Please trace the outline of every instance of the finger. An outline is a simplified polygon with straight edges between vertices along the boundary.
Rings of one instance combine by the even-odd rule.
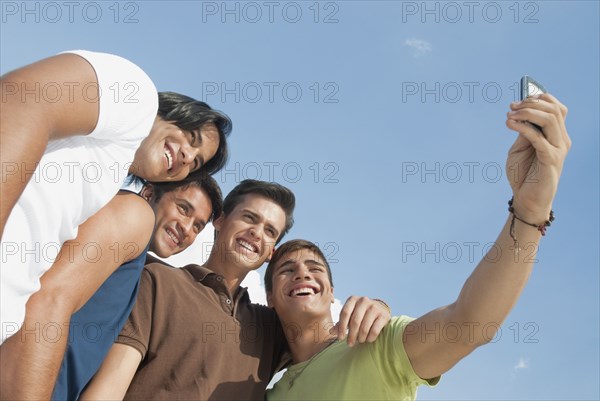
[[[367,310],[367,308],[363,298],[356,301],[352,315],[349,321],[348,328],[347,341],[349,346],[353,346],[357,342],[361,326]]]
[[[519,132],[520,136],[524,138],[532,146],[531,151],[534,151],[537,159],[542,163],[547,163],[556,152],[554,147],[545,139],[541,132],[526,121],[519,121],[508,119],[506,122],[506,126],[510,129]],[[517,141],[522,141],[518,138]],[[525,149],[520,150],[524,151]]]
[[[369,334],[366,341],[370,343],[374,342],[387,324],[388,320],[383,317],[379,316],[373,323],[370,329]]]
[[[561,147],[564,142],[564,138],[562,132],[563,127],[561,123],[562,117],[558,117],[552,112],[531,108],[521,108],[521,109],[510,111],[507,116],[510,119],[523,122],[531,122],[541,127],[545,137],[549,143],[556,147]]]
[[[568,113],[568,108],[563,104],[555,97],[549,93],[545,93],[540,95],[540,99],[541,99],[550,103],[557,105],[563,118],[567,118],[566,117]]]
[[[561,116],[561,131],[563,135],[563,140],[567,148],[570,149],[571,145],[571,140],[568,134],[565,124],[566,117],[568,113],[568,108],[552,95],[548,93],[541,95],[541,98],[551,103],[555,104],[559,111]]]
[[[337,325],[338,329],[338,339],[343,341],[346,337],[346,334],[348,327],[349,322],[355,307],[356,297],[352,296],[352,297],[348,298],[342,309],[340,313],[340,319]]]
[[[365,343],[370,334],[370,331],[376,319],[380,317],[380,313],[372,308],[368,308],[363,317],[359,323],[357,330],[357,343]]]
[[[506,120],[506,125],[510,130],[516,131],[524,137],[536,150],[544,146],[549,146],[548,141],[544,140],[544,136],[538,129],[534,127],[526,121],[516,120],[509,116]]]
[[[530,97],[529,97],[519,102],[514,102],[509,105],[512,110],[517,110],[523,108],[531,107],[545,110],[549,112],[555,112],[565,119],[568,112],[568,108],[563,104],[555,97],[549,93],[546,93]]]
[[[564,122],[567,108],[551,95],[547,94],[543,95],[532,97],[520,102],[511,103],[510,107],[512,111],[509,113],[511,118],[518,120],[533,122],[543,128],[544,133],[549,141],[556,147],[560,147],[569,140]]]

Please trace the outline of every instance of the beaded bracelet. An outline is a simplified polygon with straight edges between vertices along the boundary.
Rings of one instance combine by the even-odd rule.
[[[549,219],[543,223],[539,225],[533,224],[526,221],[516,215],[513,205],[514,197],[512,197],[508,202],[508,211],[513,215],[510,228],[510,237],[513,239],[515,248],[518,252],[519,246],[514,230],[515,219],[520,221],[525,224],[531,226],[535,228],[544,236],[545,236],[547,226],[548,228],[555,219],[553,210],[550,211]]]

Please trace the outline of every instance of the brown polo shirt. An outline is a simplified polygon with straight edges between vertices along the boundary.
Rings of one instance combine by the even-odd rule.
[[[280,322],[271,308],[251,303],[245,288],[240,288],[235,295],[230,294],[222,277],[199,265],[189,265],[181,269],[172,268],[159,263],[153,263],[146,266],[142,274],[138,299],[130,317],[116,342],[132,346],[142,354],[142,361],[124,398],[128,400],[262,400],[267,385],[272,377],[287,361],[287,347]]]

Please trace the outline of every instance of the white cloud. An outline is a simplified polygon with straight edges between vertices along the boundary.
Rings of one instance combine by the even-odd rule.
[[[526,358],[521,357],[518,362],[514,367],[514,370],[517,371],[523,369],[528,369],[529,367],[529,359],[524,359]]]
[[[416,58],[427,54],[432,51],[432,47],[431,43],[421,39],[412,38],[405,40],[404,45],[411,47],[415,50],[413,54]]]

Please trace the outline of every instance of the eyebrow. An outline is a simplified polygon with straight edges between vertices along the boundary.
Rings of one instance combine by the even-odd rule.
[[[295,263],[299,260],[296,259],[287,259],[275,269],[275,273],[276,272],[281,268],[288,265]],[[325,264],[318,260],[314,259],[309,259],[305,260],[305,264],[317,265],[321,267],[325,268]]]
[[[264,218],[261,219],[261,216],[257,213],[247,208],[243,208],[245,209],[242,209],[242,213],[248,213],[250,214],[256,219],[264,220]],[[265,226],[268,228],[272,229],[274,232],[276,237],[278,238],[280,234],[279,230],[276,229],[273,225],[266,221]]]
[[[176,199],[177,201],[185,203],[188,207],[194,211],[195,211],[195,208],[192,203],[190,203],[187,199],[178,197]]]
[[[252,215],[254,216],[252,217],[258,217],[258,214],[251,210],[247,208],[246,208],[242,209],[243,214],[244,213],[248,213]]]

